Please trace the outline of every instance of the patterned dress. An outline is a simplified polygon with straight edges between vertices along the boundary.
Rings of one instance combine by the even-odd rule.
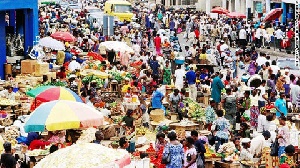
[[[181,144],[175,145],[168,143],[164,149],[163,155],[165,156],[169,154],[171,159],[170,163],[166,165],[166,168],[181,168],[183,167],[182,163],[183,157],[184,159],[184,154],[183,145]]]
[[[164,68],[163,79],[163,84],[166,85],[171,85],[171,76],[172,72],[171,74],[171,68],[170,67],[166,67]]]

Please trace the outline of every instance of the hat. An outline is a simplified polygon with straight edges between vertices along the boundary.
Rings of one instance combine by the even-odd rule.
[[[73,55],[72,59],[76,59],[78,57],[74,56]]]
[[[265,131],[261,134],[265,137],[270,138],[271,136],[270,132],[269,131]]]
[[[250,138],[243,138],[241,142],[242,143],[247,143],[251,142]]]
[[[224,43],[224,40],[221,40],[220,43]]]
[[[285,72],[289,72],[289,69],[285,69]]]
[[[126,77],[125,80],[126,81],[130,81],[130,79]]]
[[[160,109],[154,109],[156,110],[152,110],[150,113],[150,118],[152,119],[151,124],[152,125],[156,126],[162,124],[167,126],[171,123],[173,122],[173,121],[166,119],[164,114],[164,110]]]

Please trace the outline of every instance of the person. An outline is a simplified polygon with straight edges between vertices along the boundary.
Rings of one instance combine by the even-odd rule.
[[[25,143],[28,147],[32,141],[38,138],[39,134],[36,132],[29,132],[27,136],[26,143]]]
[[[260,109],[266,105],[267,97],[266,88],[265,90],[266,80],[263,79],[261,83],[260,87],[258,87],[258,91],[259,91],[258,93],[259,97],[258,104],[258,108]]]
[[[240,154],[240,164],[241,162],[240,167],[243,168],[249,168],[252,167],[248,165],[244,162],[250,161],[251,163],[253,160],[253,154],[250,153],[251,142],[250,138],[243,138],[241,142],[242,144],[242,148]]]
[[[57,54],[56,58],[57,62],[56,60],[57,65],[61,65],[59,66],[63,65],[65,58],[65,52],[63,51],[58,51]]]
[[[258,116],[257,123],[258,123],[257,128],[257,132],[262,133],[264,131],[268,130],[267,128],[269,127],[269,123],[267,122],[266,113],[266,109],[265,107],[261,107],[260,110],[260,115]]]
[[[68,66],[68,70],[72,72],[76,70],[80,70],[81,68],[80,64],[75,60],[77,59],[75,55],[74,57],[73,55],[72,60]]]
[[[171,70],[170,63],[168,60],[165,62],[165,66],[163,70],[163,84],[166,85],[171,85],[171,77],[172,73]]]
[[[190,69],[186,74],[186,78],[189,88],[190,98],[194,101],[196,101],[197,95],[196,80],[196,74],[193,70],[193,67],[190,67]]]
[[[158,75],[159,73],[159,68],[160,66],[156,58],[156,55],[153,55],[153,58],[150,62],[150,66],[152,70],[152,75]]]
[[[126,137],[121,137],[119,141],[119,148],[121,149],[125,149],[125,150],[129,147],[129,143],[127,139],[126,141]]]
[[[151,101],[152,107],[152,109],[161,109],[163,105],[162,106],[162,101],[164,98],[163,92],[162,94],[158,89],[158,87],[156,84],[153,88],[153,92]]]
[[[122,94],[124,94],[128,92],[129,88],[131,88],[131,86],[129,82],[130,79],[129,78],[125,78],[125,83],[122,88],[121,90]]]
[[[50,145],[50,142],[44,141],[44,137],[41,135],[40,135],[36,138],[38,139],[33,140],[30,144],[28,149],[30,150],[39,149],[43,149],[46,147],[44,146]]]
[[[228,120],[229,120],[232,125],[236,124],[235,123],[235,118],[237,107],[237,100],[236,96],[232,94],[232,92],[231,88],[227,88],[226,91],[226,96],[222,101],[223,106],[226,112],[224,117]]]
[[[162,41],[159,34],[156,34],[156,37],[154,39],[154,43],[156,50],[156,54],[161,54],[161,43]]]
[[[179,117],[180,122],[183,118],[183,115],[181,110],[180,107],[180,102],[182,102],[182,98],[180,94],[179,95],[179,90],[177,89],[176,88],[172,94],[171,94],[169,98],[170,103],[171,107],[170,105],[170,110],[177,113]]]
[[[175,132],[174,131],[170,131],[172,132],[168,133],[168,137],[170,141],[165,147],[163,152],[163,156],[166,157],[168,154],[170,157],[170,163],[166,164],[166,168],[181,168],[183,167],[182,160],[184,159],[184,155],[183,146],[177,139],[177,136]]]
[[[184,80],[185,72],[181,67],[181,65],[178,65],[177,69],[175,70],[174,77],[175,83],[175,87],[180,90],[184,87]]]
[[[199,136],[198,132],[196,130],[192,130],[194,131],[191,131],[191,137],[192,137],[194,141],[194,145],[197,152],[197,154],[199,154],[204,164],[205,164],[205,159],[204,154],[206,153],[206,149],[205,148],[202,140],[198,138]]]
[[[95,138],[97,139],[93,140],[93,143],[97,144],[101,144],[101,142],[104,138],[104,134],[100,131],[96,131],[95,134]]]
[[[51,145],[50,150],[49,148],[50,153],[53,153],[59,149],[57,144],[53,144],[55,145]]]
[[[127,131],[125,132],[129,134],[132,133],[134,130],[134,118],[132,116],[134,111],[132,110],[127,110],[126,116],[123,117],[123,118],[119,123],[120,126],[122,122],[125,122],[125,125],[122,127]]]
[[[277,117],[279,117],[283,114],[285,116],[287,116],[287,112],[286,101],[284,98],[285,98],[285,94],[286,93],[282,92],[280,93],[280,97],[276,99],[275,103],[275,107],[277,111],[276,114]]]
[[[140,109],[142,121],[142,125],[146,128],[149,128],[150,118],[149,113],[147,111],[147,105],[145,101],[146,98],[142,96],[140,98]]]
[[[253,90],[252,91],[250,97],[250,123],[252,128],[257,129],[258,121],[259,112],[258,103],[259,97],[257,93],[257,90],[255,89]]]
[[[185,145],[187,148],[186,152],[185,150],[184,159],[184,163],[183,168],[197,168],[196,160],[197,156],[197,152],[195,148],[194,143],[195,142],[193,138],[191,137],[187,137],[185,141]]]
[[[209,131],[211,130],[211,126],[213,122],[215,119],[215,114],[216,116],[215,112],[215,108],[214,110],[215,105],[215,101],[211,99],[210,98],[210,102],[209,104],[206,108],[205,111],[206,123]]]
[[[159,132],[158,134],[157,132],[156,139],[155,149],[157,152],[162,148],[164,148],[167,142],[165,139],[165,134],[163,132]]]
[[[10,142],[5,142],[3,145],[5,151],[2,155],[1,153],[1,167],[6,168],[16,168],[17,162],[15,158],[12,153],[12,146]]]
[[[215,78],[214,76],[213,81],[211,86],[212,90],[211,93],[211,97],[216,103],[217,104],[221,102],[221,92],[224,87],[224,85],[219,76],[220,75],[217,71]]]
[[[9,86],[6,88],[6,89],[0,92],[1,97],[11,100],[15,100],[15,93],[13,91],[13,87]]]
[[[251,154],[252,154],[257,158],[261,157],[263,150],[263,148],[267,146],[266,143],[271,136],[270,132],[268,131],[264,131],[263,133],[255,137],[251,140],[251,145],[250,150]]]
[[[220,145],[221,145],[228,142],[229,135],[230,125],[229,121],[223,117],[224,113],[223,110],[217,110],[216,113],[218,117],[213,123],[212,130],[216,132],[215,136],[217,143],[215,146],[217,152],[218,150]]]
[[[56,73],[57,78],[61,80],[67,79],[66,78],[66,70],[64,66],[62,66],[61,68],[60,66],[60,71]]]
[[[285,147],[289,145],[289,140],[290,138],[289,133],[289,129],[287,125],[286,124],[286,117],[282,115],[279,119],[279,124],[280,122],[281,127],[279,127],[277,136],[279,145],[278,155],[279,159],[281,156],[285,151]]]
[[[298,166],[297,163],[294,162],[295,147],[292,145],[288,145],[285,149],[285,154],[281,155],[280,159],[279,160],[279,164],[281,165],[286,164],[292,168],[296,168]]]

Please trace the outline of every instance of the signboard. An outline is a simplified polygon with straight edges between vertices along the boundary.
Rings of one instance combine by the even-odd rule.
[[[255,9],[257,13],[263,13],[263,6],[261,2],[256,2],[256,4]]]

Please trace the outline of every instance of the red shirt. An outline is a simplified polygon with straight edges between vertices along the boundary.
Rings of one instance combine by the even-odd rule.
[[[200,33],[198,29],[195,29],[194,33],[195,33],[196,38],[198,39],[200,35]]]
[[[66,73],[64,72],[57,72],[56,76],[60,79],[65,79],[66,77]]]
[[[137,87],[139,90],[142,90],[142,85],[139,81]],[[130,84],[131,88],[132,87],[134,86],[134,82],[132,81]]]
[[[161,45],[161,38],[159,37],[155,37],[154,41],[155,45],[155,47],[160,47]]]
[[[50,145],[50,142],[45,141],[41,140],[34,140],[30,143],[29,148],[29,150],[39,149],[43,149],[46,147],[44,146]]]
[[[289,30],[287,33],[287,35],[288,39],[292,39],[295,33],[293,31]]]

